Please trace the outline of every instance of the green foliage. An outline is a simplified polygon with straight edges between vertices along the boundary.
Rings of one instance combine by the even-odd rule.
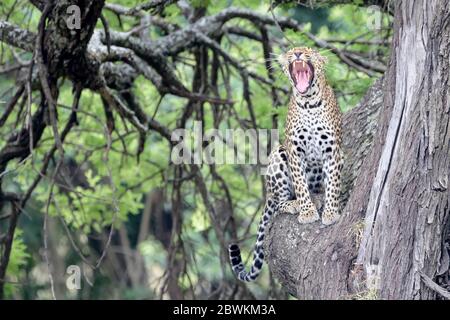
[[[208,7],[211,2],[211,0],[191,0],[190,2],[193,7],[195,8],[199,8]]]
[[[211,222],[203,204],[202,202],[198,203],[197,207],[191,217],[189,225],[195,232],[199,232],[204,231],[210,228],[211,226]]]
[[[8,276],[7,281],[16,282],[18,283],[7,283],[5,286],[5,298],[12,298],[14,294],[18,292],[19,286],[21,286],[20,282],[22,277],[25,273],[24,268],[29,261],[30,255],[27,251],[27,247],[23,240],[23,230],[17,228],[15,232],[14,237],[13,243],[11,251],[10,260],[7,269],[7,274]]]

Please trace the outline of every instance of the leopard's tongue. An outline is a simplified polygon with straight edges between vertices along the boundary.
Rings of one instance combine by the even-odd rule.
[[[303,93],[307,90],[309,86],[310,76],[308,70],[300,70],[302,71],[297,71],[295,75],[296,83],[296,88],[299,92]]]

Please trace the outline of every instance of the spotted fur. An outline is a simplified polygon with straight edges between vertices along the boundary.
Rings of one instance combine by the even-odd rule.
[[[239,248],[236,244],[230,245],[229,252],[232,268],[234,272],[240,280],[249,282],[255,280],[261,271],[264,257],[263,248],[263,241],[268,224],[272,216],[277,213],[298,214],[298,223],[311,223],[321,219],[323,225],[331,225],[339,219],[339,200],[341,181],[342,158],[341,145],[341,113],[332,89],[326,82],[324,71],[325,58],[311,48],[293,48],[281,57],[280,62],[284,71],[293,86],[293,91],[289,106],[285,129],[285,142],[273,150],[269,158],[269,163],[266,174],[266,190],[267,196],[264,210],[257,236],[252,265],[250,271],[246,273]],[[292,67],[293,63],[301,63],[308,66],[312,73],[307,89],[303,92],[299,91],[292,73]],[[318,201],[324,195],[324,201]]]

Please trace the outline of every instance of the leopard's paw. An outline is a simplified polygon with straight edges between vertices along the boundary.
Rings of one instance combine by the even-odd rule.
[[[324,210],[324,211],[322,214],[322,223],[327,226],[331,225],[335,223],[339,220],[340,216],[338,213],[338,212],[328,210]]]
[[[312,207],[300,212],[298,216],[298,222],[301,224],[305,224],[312,223],[321,219],[315,207],[313,205]]]
[[[292,214],[296,214],[299,212],[299,208],[298,204],[296,200],[290,200],[281,204],[279,208],[279,211],[283,213]]]

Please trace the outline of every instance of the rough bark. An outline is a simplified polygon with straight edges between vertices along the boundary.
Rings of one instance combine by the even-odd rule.
[[[400,1],[396,3],[393,48],[390,65],[384,79],[382,91],[374,94],[379,97],[377,110],[381,110],[377,127],[366,128],[364,119],[357,123],[349,123],[355,112],[371,112],[374,105],[370,103],[373,90],[361,105],[349,114],[344,122],[344,142],[347,156],[343,200],[349,199],[340,222],[325,229],[318,224],[299,225],[294,216],[280,215],[273,222],[266,248],[269,264],[272,271],[291,294],[302,299],[337,299],[349,297],[353,294],[367,290],[382,299],[436,299],[436,286],[431,286],[430,281],[449,269],[444,241],[448,238],[450,193],[448,186],[450,164],[450,103],[448,99],[449,82],[450,20],[448,0],[424,1]],[[365,130],[374,130],[363,145],[369,145],[370,152],[360,150],[361,137],[355,133],[361,134]]]
[[[444,0],[405,2],[398,3],[396,19],[400,40],[394,50],[396,64],[392,66],[396,81],[387,88],[386,94],[391,96],[394,103],[386,140],[375,181],[370,197],[367,213],[365,234],[358,259],[365,267],[374,289],[379,290],[379,297],[385,299],[433,299],[437,294],[422,282],[421,273],[433,279],[438,275],[438,270],[447,271],[449,266],[440,266],[441,250],[448,228],[450,196],[448,185],[450,170],[450,103],[449,99],[450,3]]]

